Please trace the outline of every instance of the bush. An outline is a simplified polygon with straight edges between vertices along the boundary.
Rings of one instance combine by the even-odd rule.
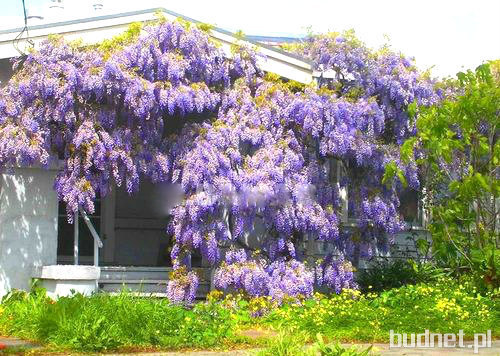
[[[413,113],[420,112],[416,122],[417,135],[408,139],[401,147],[401,156],[404,161],[413,161],[418,164],[422,175],[422,190],[424,194],[425,207],[432,218],[428,227],[432,237],[432,249],[435,260],[444,267],[452,269],[456,275],[473,273],[477,286],[486,289],[500,288],[500,235],[498,231],[498,219],[500,208],[498,201],[500,194],[499,165],[500,161],[499,120],[500,85],[500,60],[481,64],[476,70],[458,73],[455,81],[450,81],[446,91],[448,95],[437,105],[430,107],[414,107]]]
[[[384,258],[376,261],[367,269],[360,270],[357,276],[357,280],[360,290],[364,292],[379,292],[393,288],[398,288],[410,284],[424,283],[434,281],[444,274],[442,271],[436,268],[431,263],[417,263],[411,259],[395,259],[391,260]]]

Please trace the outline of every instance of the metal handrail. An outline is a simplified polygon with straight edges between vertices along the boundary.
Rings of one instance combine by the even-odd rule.
[[[104,247],[103,246],[102,240],[100,238],[88,216],[85,211],[80,208],[80,212],[82,216],[94,239],[95,240],[96,240],[99,247],[100,248]]]
[[[94,266],[98,267],[99,263],[99,248],[103,248],[103,244],[89,217],[83,209],[79,208],[79,211],[83,218],[85,223],[87,226],[94,240]],[[79,215],[77,211],[74,218],[74,255],[75,265],[78,265],[78,249],[79,229],[78,231]]]

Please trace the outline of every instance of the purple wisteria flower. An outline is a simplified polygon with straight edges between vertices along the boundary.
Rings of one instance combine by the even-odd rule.
[[[69,220],[79,208],[92,213],[95,199],[106,195],[113,185],[124,186],[129,194],[139,191],[142,181],[176,184],[183,198],[171,209],[168,231],[174,242],[171,255],[175,271],[167,289],[170,299],[176,303],[194,301],[198,278],[190,269],[190,256],[197,250],[208,263],[217,267],[215,282],[220,289],[241,290],[252,296],[269,296],[278,301],[286,297],[310,296],[316,282],[338,293],[341,289],[355,287],[349,260],[356,250],[361,257],[368,257],[377,250],[385,251],[395,235],[405,227],[399,212],[399,194],[404,187],[397,178],[382,184],[386,166],[396,164],[411,188],[418,189],[420,183],[416,162],[403,162],[399,155],[399,144],[416,133],[415,118],[408,108],[410,104],[430,105],[439,100],[432,82],[418,71],[412,59],[388,51],[372,52],[351,34],[312,36],[292,50],[312,61],[315,70],[333,73],[332,80],[319,80],[319,86],[298,87],[266,77],[257,66],[259,53],[242,45],[229,57],[204,30],[177,22],[161,22],[145,26],[136,37],[125,44],[104,52],[97,47],[80,49],[57,38],[46,41],[38,51],[30,53],[9,82],[0,92],[0,168],[16,165],[40,165],[48,167],[52,160],[63,159],[63,168],[56,177],[54,186],[60,200],[66,204]],[[339,259],[327,258],[312,270],[301,262],[304,242],[309,238],[331,246],[341,255]],[[248,252],[235,249],[257,234],[261,257],[249,257]],[[348,191],[350,217],[355,219],[355,227],[343,225],[342,188]]]
[[[191,304],[194,302],[196,295],[196,291],[198,287],[199,283],[199,279],[197,275],[194,271],[188,271],[184,268],[180,268],[175,271],[171,273],[169,281],[167,287],[167,295],[171,303],[176,304]]]

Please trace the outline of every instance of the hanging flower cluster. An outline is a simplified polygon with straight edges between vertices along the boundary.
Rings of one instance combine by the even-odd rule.
[[[354,280],[353,267],[349,261],[345,260],[343,256],[337,259],[333,258],[333,255],[328,255],[325,259],[318,261],[315,269],[316,277],[316,281],[319,286],[324,286],[331,290],[335,291],[338,295],[343,289],[357,289],[357,285]]]
[[[186,267],[184,266],[177,269],[171,273],[170,277],[170,281],[167,286],[167,296],[172,304],[178,304],[185,304],[183,303],[192,304],[196,297],[196,293],[199,283],[199,279],[197,275],[194,271],[187,271]]]
[[[305,264],[295,259],[288,260],[280,259],[267,264],[266,260],[259,258],[248,259],[245,250],[241,249],[237,250],[231,250],[226,253],[226,259],[216,271],[214,278],[214,283],[217,288],[237,292],[242,292],[251,297],[270,296],[274,302],[281,303],[285,297],[290,297],[294,298],[303,297],[309,297],[312,295],[315,282],[314,271],[306,267]]]
[[[222,288],[244,289],[251,295],[270,295],[278,299],[286,295],[310,295],[316,279],[336,291],[353,286],[352,271],[345,260],[323,261],[320,274],[307,271],[302,262],[304,241],[314,239],[333,246],[338,254],[347,258],[368,255],[375,249],[383,249],[404,226],[398,211],[401,184],[397,178],[382,184],[386,165],[394,165],[412,188],[419,187],[417,167],[400,161],[398,143],[415,132],[414,118],[408,109],[410,103],[430,104],[438,100],[430,81],[419,73],[411,60],[386,50],[375,54],[349,34],[312,37],[292,50],[312,60],[317,70],[336,73],[331,79],[319,78],[319,86],[310,86],[297,90],[279,80],[271,80],[258,69],[256,52],[242,46],[230,59],[203,30],[178,23],[161,22],[144,28],[141,34],[105,53],[97,47],[79,48],[60,39],[52,39],[17,64],[17,72],[0,94],[0,166],[50,164],[52,159],[63,159],[64,165],[54,183],[60,200],[66,202],[69,219],[79,207],[92,214],[96,195],[105,196],[112,185],[125,186],[130,195],[140,189],[141,180],[179,184],[184,198],[172,209],[169,230],[175,241],[171,254],[174,268],[180,270],[169,283],[168,292],[173,301],[193,300],[197,283],[189,264],[191,254],[197,249],[207,261],[215,265],[221,261],[221,247],[245,245],[259,231],[266,231],[259,239],[260,257],[253,260],[230,254],[216,274],[216,284]],[[349,208],[357,219],[357,227],[346,229],[342,223],[340,188],[349,189]]]

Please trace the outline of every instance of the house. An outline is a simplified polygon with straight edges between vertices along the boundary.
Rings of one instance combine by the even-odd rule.
[[[64,206],[60,205],[52,185],[59,166],[55,165],[48,170],[37,168],[15,168],[0,175],[0,297],[13,288],[29,290],[32,278],[40,278],[49,292],[55,296],[69,294],[73,290],[89,293],[98,289],[108,291],[119,291],[124,284],[129,288],[145,293],[164,295],[166,281],[171,264],[168,251],[170,241],[165,232],[167,223],[166,214],[160,202],[166,193],[162,186],[143,183],[139,193],[129,196],[124,189],[114,188],[110,194],[97,201],[95,213],[88,217],[83,211],[74,224],[68,224]],[[49,34],[60,34],[68,40],[82,39],[85,44],[93,44],[121,33],[132,23],[153,20],[159,10],[168,21],[180,18],[192,22],[197,21],[165,9],[149,9],[102,16],[97,11],[93,17],[68,21],[57,21],[29,26],[29,38],[16,39],[22,28],[0,30],[0,80],[4,85],[12,75],[9,59],[19,54],[16,48],[23,48],[29,44],[37,47]],[[310,62],[305,59],[260,42],[253,41],[251,37],[240,40],[234,34],[219,28],[214,28],[210,35],[222,44],[222,48],[230,55],[230,46],[238,40],[257,46],[266,59],[259,59],[259,66],[265,71],[275,73],[284,78],[308,84],[317,79],[322,74],[314,71]],[[204,260],[194,256],[193,263],[203,277],[199,292],[201,297],[210,287],[210,270]],[[323,246],[311,242],[307,247],[312,255],[325,253]],[[348,223],[347,194],[344,190],[345,219]],[[277,42],[271,38],[262,38],[263,42]],[[418,215],[417,205],[412,209]],[[410,198],[410,205],[417,202]]]

